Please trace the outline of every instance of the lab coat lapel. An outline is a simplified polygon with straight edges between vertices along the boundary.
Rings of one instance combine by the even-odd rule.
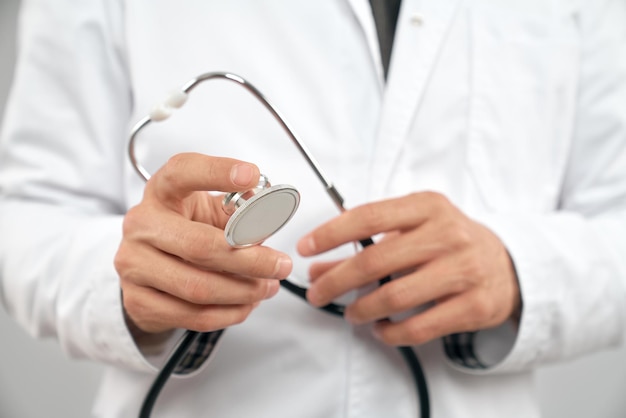
[[[404,0],[400,14],[394,44],[388,82],[383,101],[383,106],[372,165],[370,184],[370,199],[380,198],[384,196],[398,158],[408,138],[408,132],[418,110],[427,84],[461,0],[438,0],[434,1],[420,0]]]
[[[354,14],[354,15],[360,26],[368,46],[373,66],[375,67],[379,82],[379,86],[381,90],[384,86],[384,77],[376,27],[369,0],[347,0]]]

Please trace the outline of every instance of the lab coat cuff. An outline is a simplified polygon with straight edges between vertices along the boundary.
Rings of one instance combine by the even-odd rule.
[[[179,329],[173,331],[167,338],[156,339],[140,339],[134,338],[130,330],[124,313],[121,294],[117,280],[102,281],[97,289],[93,290],[95,294],[100,296],[96,303],[91,304],[92,308],[89,316],[95,324],[93,329],[97,330],[94,339],[99,351],[105,356],[104,360],[122,367],[153,374],[159,372],[179,345],[184,337],[185,330]],[[221,332],[202,334],[190,348],[187,354],[183,356],[175,370],[173,376],[182,377],[193,377],[202,371],[210,361],[216,351],[219,344]],[[106,322],[101,318],[109,318]]]
[[[102,263],[103,268],[97,274],[100,278],[92,282],[91,296],[87,305],[86,322],[92,334],[91,339],[94,345],[96,359],[121,367],[139,371],[150,372],[156,369],[142,352],[135,342],[126,324],[122,303],[119,279],[112,262]],[[119,240],[111,240],[109,249],[102,253],[109,255],[109,261],[113,259]]]
[[[472,374],[495,373],[509,373],[525,370],[536,363],[550,343],[551,333],[549,321],[544,319],[551,316],[550,312],[553,307],[549,299],[542,296],[546,293],[541,287],[541,279],[537,274],[537,270],[543,264],[541,260],[545,257],[534,243],[525,225],[513,222],[499,216],[491,216],[478,220],[499,236],[507,249],[515,266],[523,307],[518,321],[509,320],[497,327],[445,337],[444,346],[449,362],[455,368]]]
[[[88,307],[86,325],[92,334],[95,355],[97,359],[116,366],[149,373],[157,373],[167,361],[184,337],[184,330],[179,329],[164,338],[135,338],[129,324],[123,307],[122,294],[117,273],[112,262],[104,262],[93,283]],[[217,348],[221,333],[204,333],[190,348],[189,352],[182,358],[174,372],[175,376],[192,377],[201,371],[210,361]],[[102,243],[102,247],[109,246],[106,250],[102,248],[108,260],[113,260],[121,237],[116,235]]]

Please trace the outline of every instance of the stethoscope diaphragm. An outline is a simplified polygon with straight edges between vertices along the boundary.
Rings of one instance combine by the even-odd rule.
[[[265,175],[262,175],[256,188],[245,192],[229,193],[223,198],[223,209],[230,217],[224,230],[225,237],[229,245],[238,248],[256,245],[264,241],[284,226],[292,217],[298,208],[300,200],[300,194],[294,187],[287,185],[278,185],[272,186]]]
[[[266,176],[262,175],[257,186],[251,190],[226,194],[223,201],[223,209],[231,217],[226,225],[224,234],[228,244],[234,247],[246,247],[261,243],[283,227],[293,216],[299,205],[300,195],[294,187],[286,185],[271,186]],[[340,212],[345,211],[342,197],[334,186],[325,176],[316,162],[275,107],[250,83],[241,77],[231,73],[221,72],[209,72],[201,75],[189,81],[180,91],[176,91],[155,107],[152,112],[137,123],[132,129],[128,147],[128,151],[131,162],[138,174],[147,182],[151,174],[138,160],[135,151],[135,141],[139,132],[149,124],[166,119],[186,102],[188,93],[202,82],[220,79],[232,81],[246,89],[273,115],[311,168]],[[152,385],[142,405],[139,417],[148,417],[164,384],[201,333],[197,331],[187,331],[183,340],[167,361]],[[426,381],[417,356],[410,346],[398,347],[411,370],[416,386],[420,402],[420,417],[425,418],[430,415],[430,404]],[[307,289],[296,285],[286,280],[282,280],[280,285],[305,301]],[[331,304],[320,308],[325,311],[342,317],[344,313],[344,306]],[[372,237],[358,240],[364,248],[375,243]],[[216,330],[202,335],[212,335],[217,342],[224,330]],[[391,277],[386,277],[378,281],[381,285],[389,281]]]

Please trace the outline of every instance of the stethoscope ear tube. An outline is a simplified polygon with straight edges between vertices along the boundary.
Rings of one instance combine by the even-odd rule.
[[[150,114],[138,122],[131,131],[128,148],[129,157],[134,168],[146,182],[150,179],[150,172],[136,159],[135,146],[138,133],[151,123],[164,120],[171,116],[175,110],[184,105],[190,91],[205,81],[220,79],[232,81],[243,87],[264,105],[282,127],[320,181],[325,190],[340,212],[345,211],[342,196],[322,172],[318,164],[278,111],[257,88],[240,76],[226,72],[209,72],[201,75],[188,82],[182,89],[171,94],[162,102],[156,105]],[[179,345],[155,379],[142,405],[139,418],[149,418],[160,392],[175,369],[194,343],[202,334],[195,331],[187,331]],[[412,374],[419,400],[420,418],[430,418],[430,402],[426,380],[419,359],[412,347],[398,347]],[[290,204],[293,209],[289,215],[277,220],[274,224],[281,225],[269,234],[270,235],[283,226],[292,216],[299,203],[299,193],[294,189],[283,185],[271,193],[261,191],[262,196],[252,202],[259,202],[261,198],[273,195],[272,199]],[[264,240],[258,238],[268,231],[261,231],[248,240],[237,241],[237,226],[225,229],[226,240],[233,246],[242,246],[253,245]],[[307,290],[283,279],[280,285],[305,301]],[[332,303],[319,309],[342,318],[346,307]],[[362,248],[375,244],[371,237],[360,241]],[[386,277],[378,281],[381,286],[389,281],[391,277]],[[271,210],[274,201],[265,199],[266,205]],[[217,339],[224,330],[212,331],[217,334]],[[233,223],[242,222],[241,218]]]
[[[149,116],[142,119],[132,128],[128,147],[128,151],[132,165],[140,176],[146,181],[151,177],[148,171],[137,159],[135,151],[135,144],[138,133],[151,123],[164,120],[170,116],[174,110],[183,106],[190,92],[200,84],[210,80],[228,80],[241,86],[249,92],[271,113],[276,121],[283,129],[318,178],[329,195],[340,211],[343,211],[343,199],[336,189],[322,171],[319,165],[302,141],[301,142],[289,125],[276,108],[255,86],[245,79],[232,73],[224,72],[210,72],[201,75],[187,82],[179,92],[172,93],[161,103],[156,105]]]

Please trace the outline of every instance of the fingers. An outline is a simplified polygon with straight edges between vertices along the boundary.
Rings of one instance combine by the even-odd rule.
[[[437,232],[436,225],[425,225],[421,228],[384,240],[378,244],[369,246],[354,256],[326,271],[314,280],[307,294],[309,302],[315,306],[323,306],[353,289],[366,285],[394,273],[410,269],[427,262],[447,252],[449,248],[440,241],[432,238]]]
[[[214,304],[252,304],[271,297],[275,295],[279,288],[278,280],[264,279],[248,277],[239,277],[232,274],[219,273],[202,269],[185,262],[178,258],[164,254],[151,247],[146,246],[134,252],[134,257],[140,257],[145,263],[144,268],[127,268],[124,264],[130,264],[120,258],[116,260],[118,268],[125,273],[121,278],[123,290],[127,283],[137,286],[150,287],[188,302],[205,305]]]
[[[450,210],[451,206],[445,197],[439,194],[430,192],[423,192],[409,195],[401,198],[391,199],[361,206],[345,212],[314,230],[299,241],[297,247],[300,254],[304,256],[309,256],[321,253],[347,243],[361,240],[380,233],[417,227],[433,216],[435,213]]]
[[[345,260],[334,260],[336,261],[331,261],[317,262],[312,264],[309,270],[309,274],[310,278],[309,279],[311,283],[315,282],[319,277],[336,266],[343,262]]]
[[[226,271],[236,275],[251,277],[276,278],[283,279],[290,273],[292,266],[291,259],[286,255],[266,247],[260,246],[251,247],[244,250],[234,249],[228,245],[224,238],[222,230],[210,225],[199,222],[190,221],[170,211],[163,211],[153,212],[153,208],[141,206],[130,209],[125,218],[123,226],[125,239],[121,244],[130,244],[124,248],[130,255],[138,247],[142,245],[148,245],[158,249],[164,253],[173,255],[193,264],[205,267],[217,271]]]
[[[148,287],[128,285],[123,293],[123,300],[125,309],[132,319],[133,323],[143,331],[150,333],[158,333],[177,328],[187,329],[202,332],[214,331],[243,322],[258,304],[224,305],[212,305],[194,304]]]
[[[298,243],[298,251],[305,256],[318,254],[353,240],[360,240],[383,232],[386,237],[375,245],[368,246],[359,253],[339,263],[322,265],[311,269],[313,280],[307,294],[308,299],[314,306],[323,306],[350,291],[364,286],[384,277],[400,273],[404,275],[359,298],[346,308],[346,319],[355,324],[363,324],[388,318],[433,303],[434,307],[397,323],[382,322],[375,327],[383,340],[394,345],[417,344],[455,332],[472,331],[501,324],[519,310],[521,299],[515,270],[504,244],[492,231],[469,218],[442,196],[435,193],[417,193],[406,197],[365,205],[346,212],[311,232]]]
[[[174,155],[150,180],[147,185],[146,193],[154,193],[161,202],[168,203],[174,203],[183,199],[195,191],[221,191],[228,192],[248,190],[257,185],[260,175],[259,169],[255,165],[237,160],[192,153]]]
[[[494,305],[477,292],[469,292],[449,299],[421,313],[399,322],[382,321],[374,325],[374,335],[386,344],[397,346],[418,345],[450,334],[462,332],[470,332],[494,326],[502,322],[497,312],[490,308]]]
[[[200,331],[217,329],[236,324],[243,320],[260,301],[274,296],[279,290],[278,280],[241,277],[228,273],[221,273],[200,268],[171,255],[165,254],[151,246],[134,246],[129,250],[123,242],[114,262],[120,276],[125,311],[136,326],[144,332],[161,332],[176,328],[186,328]]]
[[[387,283],[368,294],[358,299],[346,308],[345,317],[348,321],[356,325],[376,321],[396,315],[433,301],[456,295],[470,288],[472,283],[457,267],[461,264],[454,260],[455,256],[444,257],[420,267],[417,271]]]

